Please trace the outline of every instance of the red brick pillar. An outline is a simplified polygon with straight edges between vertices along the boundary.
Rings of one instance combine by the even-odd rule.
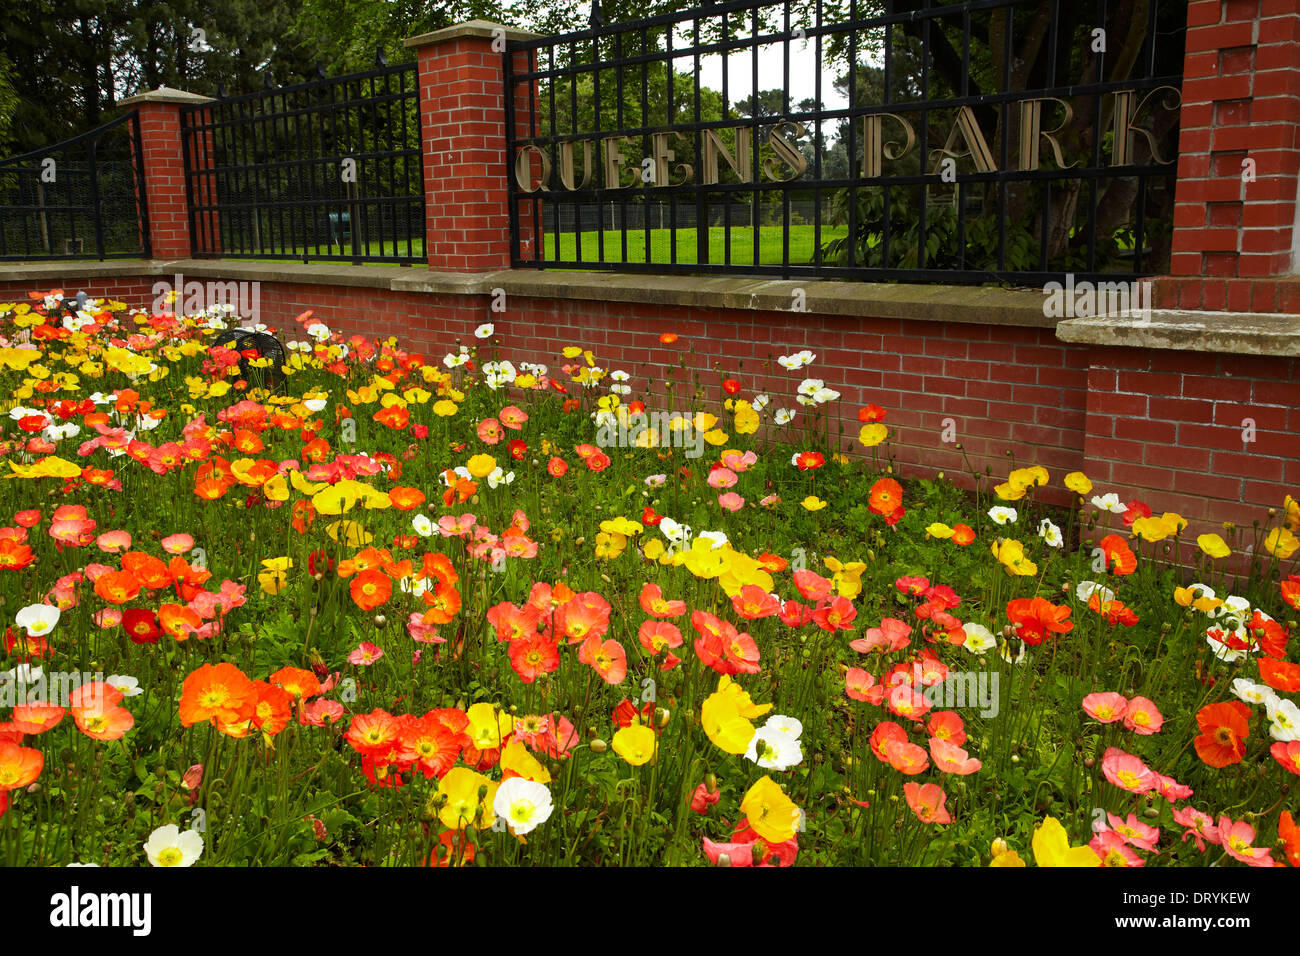
[[[1157,304],[1172,307],[1272,311],[1285,305],[1287,283],[1272,281],[1300,270],[1296,230],[1298,186],[1300,182],[1300,9],[1295,0],[1189,0],[1171,270],[1175,280],[1158,283]]]
[[[426,255],[431,270],[470,272],[503,270],[511,267],[508,191],[508,176],[513,175],[513,157],[507,156],[503,41],[533,38],[537,35],[478,19],[405,40],[405,45],[417,49],[426,213]],[[517,130],[528,130],[527,97],[515,96]],[[532,58],[527,52],[515,54],[515,69],[526,70]],[[533,241],[527,215],[521,217],[521,240]]]
[[[144,158],[144,181],[152,254],[154,259],[184,259],[192,254],[179,112],[182,105],[210,102],[211,98],[178,90],[161,88],[122,100],[119,106],[135,106]]]

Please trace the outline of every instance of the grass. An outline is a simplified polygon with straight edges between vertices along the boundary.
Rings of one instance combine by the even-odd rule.
[[[603,230],[604,256],[600,258],[597,229],[580,233],[583,262],[670,263],[698,264],[698,230],[694,228],[652,228],[649,232],[648,256],[646,230],[628,230],[626,255],[623,248],[623,234],[616,230]],[[784,255],[783,232],[780,226],[733,226],[729,229],[720,226],[708,228],[708,263],[755,264],[754,235],[758,234],[758,264],[782,264]],[[815,233],[813,225],[796,225],[789,228],[789,262],[793,264],[810,263],[814,261]],[[551,233],[546,236],[545,255],[547,259],[578,264],[578,234],[566,233],[557,237]],[[822,243],[846,235],[847,226],[823,226],[820,235]],[[677,254],[673,258],[674,237]]]

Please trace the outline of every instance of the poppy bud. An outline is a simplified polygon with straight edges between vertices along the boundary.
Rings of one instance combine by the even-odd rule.
[[[731,863],[730,856],[726,853],[720,853],[718,856],[716,865],[720,867],[730,867]]]
[[[764,846],[758,842],[756,842],[751,845],[752,849],[751,850],[753,857],[753,863],[757,865],[761,864],[764,858]]]
[[[992,856],[996,858],[1009,851],[1009,847],[1007,843],[1004,839],[999,837],[992,842],[991,849]]]
[[[593,753],[602,754],[608,749],[608,744],[602,738],[593,738],[590,744],[590,748]]]
[[[707,790],[711,794],[717,791],[718,787],[716,775],[712,773],[705,774],[704,780]]]
[[[375,626],[380,628],[384,627],[387,623],[386,618],[383,614],[377,614],[374,619]]]

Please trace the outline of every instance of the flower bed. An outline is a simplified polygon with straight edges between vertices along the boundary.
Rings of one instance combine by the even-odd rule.
[[[974,474],[974,495],[941,481],[898,481],[889,460],[888,409],[866,405],[855,455],[841,454],[826,413],[840,398],[807,351],[782,357],[789,393],[756,396],[737,378],[702,381],[683,364],[669,380],[676,407],[645,408],[623,374],[577,343],[545,366],[505,360],[491,326],[445,356],[414,356],[394,341],[345,340],[305,314],[281,334],[286,358],[269,359],[270,337],[231,337],[223,314],[151,315],[95,300],[79,313],[44,291],[0,310],[0,455],[6,459],[0,549],[6,665],[0,700],[0,862],[11,864],[502,865],[1175,865],[1300,863],[1289,782],[1300,770],[1300,668],[1288,646],[1300,508],[1290,497],[1247,534],[1201,535],[1196,568],[1173,566],[1182,518],[1031,464],[997,477]],[[1037,498],[1053,482],[1074,494],[1078,508],[1061,512]]]

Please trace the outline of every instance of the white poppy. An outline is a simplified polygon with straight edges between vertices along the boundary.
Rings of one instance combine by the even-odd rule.
[[[149,862],[155,867],[191,866],[201,857],[204,847],[202,835],[197,830],[189,829],[182,831],[174,824],[168,824],[154,830],[144,845]]]

